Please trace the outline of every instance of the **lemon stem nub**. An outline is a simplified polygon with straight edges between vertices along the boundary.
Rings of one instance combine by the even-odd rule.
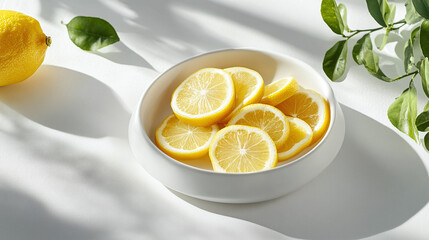
[[[51,45],[52,41],[50,36],[47,36],[46,39],[46,45],[49,47]]]

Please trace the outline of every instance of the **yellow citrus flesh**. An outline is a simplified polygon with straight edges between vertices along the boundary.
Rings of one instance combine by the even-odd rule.
[[[158,147],[168,155],[174,158],[184,159],[185,158],[191,159],[201,157],[207,154],[210,143],[218,130],[219,130],[218,126],[215,124],[208,127],[197,127],[181,122],[173,113],[165,119],[156,131],[155,139]]]
[[[233,81],[230,75],[225,70],[214,68],[205,68],[196,72],[183,81],[176,89],[173,94],[171,104],[172,109],[176,116],[183,122],[196,126],[209,126],[221,120],[231,112],[234,106],[235,92]]]
[[[287,99],[278,105],[276,107],[282,111],[285,115],[299,118],[303,120],[310,125],[313,131],[313,143],[319,139],[323,136],[327,129],[329,125],[330,117],[330,113],[329,106],[326,100],[315,91],[306,89],[300,88],[293,96]]]
[[[209,156],[211,160],[214,171],[220,172],[237,173],[241,173],[252,172],[269,169],[275,167],[277,163],[277,151],[273,141],[266,132],[258,128],[240,125],[232,125],[221,129],[215,136],[209,148]]]
[[[289,135],[289,123],[285,115],[281,111],[274,107],[269,105],[263,104],[251,104],[244,107],[236,113],[228,123],[228,125],[244,125],[256,127],[261,129],[267,132],[274,142],[277,148],[281,147],[286,141]]]
[[[264,83],[263,79],[259,73],[253,70],[247,68],[241,67],[230,67],[232,68],[223,69],[230,74],[234,83],[235,91],[236,95],[234,108],[230,114],[225,118],[221,121],[225,122],[229,121],[234,114],[243,107],[250,104],[259,102],[262,98],[264,94]]]
[[[298,118],[288,117],[287,118],[289,122],[290,129],[290,133],[285,143],[282,147],[278,148],[278,161],[283,161],[288,159],[294,156],[310,145],[312,141],[313,132],[310,126],[304,121]]]
[[[288,78],[283,78],[273,82],[265,86],[265,90],[263,98],[261,99],[261,103],[269,104],[270,105],[274,106],[282,102],[296,93],[299,87],[299,86],[295,78],[291,77],[286,77]]]
[[[0,10],[0,86],[3,86],[19,82],[24,80],[31,76],[40,66],[44,59],[46,50],[48,46],[49,42],[46,35],[44,34],[38,21],[31,17],[18,12],[7,10]]]

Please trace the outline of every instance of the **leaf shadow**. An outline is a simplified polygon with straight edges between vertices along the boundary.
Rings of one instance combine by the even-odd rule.
[[[98,55],[118,64],[131,65],[136,66],[143,67],[155,70],[155,68],[147,61],[142,57],[132,50],[126,45],[121,41],[96,51],[91,51],[89,52]]]
[[[390,74],[388,76],[392,78],[403,75],[404,71],[403,62],[401,56],[403,57],[403,49],[405,44],[403,36],[397,32],[390,32],[385,48],[389,47],[388,45],[397,43],[394,48],[395,55],[390,55],[386,54],[384,50],[379,50],[378,48],[383,40],[384,36],[384,32],[380,32],[375,35],[374,40],[376,51],[378,51],[380,59],[380,66],[383,72]],[[402,54],[400,50],[398,50],[402,48]]]

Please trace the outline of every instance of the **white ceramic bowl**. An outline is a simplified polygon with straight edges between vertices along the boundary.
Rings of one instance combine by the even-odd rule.
[[[275,198],[291,192],[297,189],[314,178],[326,168],[336,156],[342,144],[345,131],[344,117],[340,108],[327,81],[308,65],[296,59],[275,53],[265,51],[249,49],[230,49],[206,53],[186,60],[172,67],[157,77],[151,85],[143,95],[137,109],[134,113],[130,122],[129,137],[131,147],[136,158],[143,166],[147,172],[166,186],[174,190],[193,197],[217,202],[238,203],[258,202]],[[285,76],[294,76],[301,86],[315,90],[328,100],[331,111],[329,129],[322,139],[287,163],[279,162],[278,166],[272,169],[258,172],[238,174],[212,172],[209,157],[199,159],[180,162],[168,156],[158,149],[154,139],[156,129],[167,115],[172,113],[170,106],[171,95],[175,89],[185,78],[199,69],[208,67],[225,68],[234,66],[241,66],[256,70],[261,74],[266,84]]]

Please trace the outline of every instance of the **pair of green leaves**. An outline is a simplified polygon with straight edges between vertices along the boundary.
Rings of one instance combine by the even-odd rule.
[[[321,7],[321,11],[322,17],[326,24],[330,27],[333,32],[342,36],[344,31],[350,31],[348,27],[347,20],[347,10],[344,4],[341,4],[337,5],[335,1],[336,0],[322,0]]]
[[[352,53],[354,61],[359,65],[363,65],[369,73],[375,77],[384,81],[390,82],[395,80],[386,76],[382,71],[379,66],[379,57],[377,53],[373,51],[373,47],[370,36],[370,33],[367,33],[361,38],[357,41],[353,49]]]
[[[396,6],[397,5],[393,4],[388,5],[387,0],[366,0],[368,11],[369,11],[371,15],[378,24],[384,27],[388,27],[388,25],[392,24],[395,16],[396,10]]]
[[[379,66],[379,57],[377,53],[373,51],[373,47],[369,33],[368,33],[358,40],[353,48],[352,55],[355,62],[359,65],[364,65],[364,66],[370,74],[384,81],[389,82],[396,80],[388,77],[383,73]],[[323,69],[326,75],[333,81],[339,80],[344,73],[346,69],[348,50],[348,40],[343,40],[338,42],[326,52],[323,62]]]
[[[380,50],[382,50],[386,44],[388,39],[389,34],[393,25],[392,25],[395,17],[396,11],[396,6],[395,4],[391,4],[389,5],[386,0],[366,0],[367,4],[367,7],[371,15],[376,22],[383,27],[386,28],[386,31],[381,44],[379,47]]]
[[[69,37],[74,44],[80,48],[87,51],[94,51],[119,41],[120,40],[115,30],[111,24],[100,18],[79,16],[72,19],[66,26],[68,31]]]

